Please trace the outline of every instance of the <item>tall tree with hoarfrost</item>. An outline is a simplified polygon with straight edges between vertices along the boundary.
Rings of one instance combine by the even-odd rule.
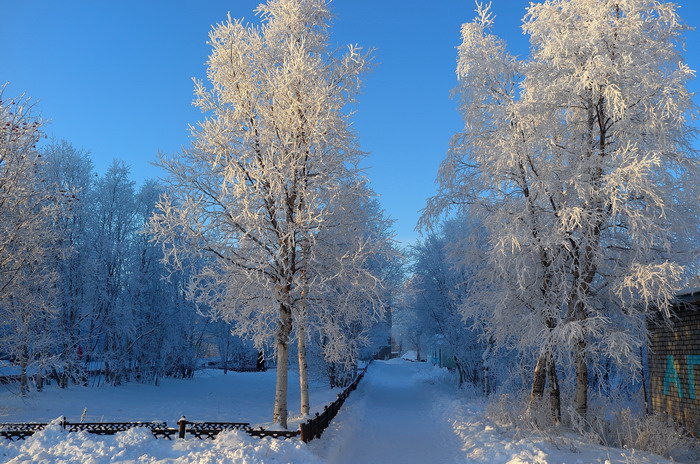
[[[85,321],[92,319],[90,313],[93,306],[93,295],[98,287],[91,279],[95,276],[95,262],[90,239],[93,228],[89,219],[92,205],[90,195],[94,181],[92,163],[86,151],[77,149],[65,140],[49,142],[41,151],[44,162],[41,173],[47,184],[60,193],[67,207],[65,213],[56,222],[53,229],[58,238],[53,256],[57,274],[55,291],[58,314],[56,323],[52,325],[56,345],[55,350],[61,353],[61,367],[59,376],[59,385],[63,388],[67,387],[69,380],[76,382],[87,382],[85,371],[85,361],[81,353],[88,350],[89,344],[84,334]]]
[[[316,237],[324,227],[335,197],[358,194],[363,187],[355,167],[361,155],[350,127],[348,107],[359,89],[360,77],[367,67],[367,56],[352,45],[342,57],[331,52],[327,46],[330,15],[325,0],[272,0],[256,8],[263,25],[251,27],[231,18],[215,27],[210,34],[211,54],[208,61],[209,86],[196,82],[196,104],[208,117],[192,130],[194,145],[175,159],[162,158],[161,165],[170,172],[169,193],[160,202],[150,224],[157,240],[164,242],[166,259],[176,267],[191,254],[211,258],[190,284],[189,295],[228,320],[236,320],[236,330],[253,338],[259,346],[273,340],[277,356],[277,380],[273,420],[285,428],[287,424],[287,385],[288,347],[296,313],[314,281],[307,278],[305,256],[315,245]]]
[[[694,74],[681,59],[683,25],[673,4],[654,0],[554,0],[531,4],[524,19],[524,31],[531,36],[531,57],[521,62],[507,53],[504,42],[488,32],[494,20],[487,7],[479,5],[476,20],[463,26],[458,56],[458,89],[466,129],[456,138],[439,172],[440,193],[429,200],[424,217],[426,224],[434,221],[454,204],[473,204],[470,210],[482,216],[490,234],[488,291],[498,293],[498,299],[481,297],[481,304],[469,304],[487,319],[495,340],[535,352],[538,358],[533,393],[543,385],[545,370],[556,375],[556,360],[572,359],[576,387],[574,402],[578,415],[586,416],[589,372],[602,356],[633,367],[639,364],[637,347],[646,339],[645,317],[656,307],[668,316],[669,301],[683,282],[698,235],[698,155],[691,144],[696,131],[687,123],[695,109],[685,84]]]
[[[50,325],[56,314],[54,296],[55,269],[51,254],[56,242],[53,228],[62,205],[57,192],[53,192],[40,176],[42,161],[36,146],[41,136],[41,120],[32,114],[33,106],[27,97],[8,98],[3,94],[4,86],[0,86],[0,322],[0,351],[9,355],[19,364],[21,371],[21,394],[25,394],[28,388],[27,367],[40,368],[51,356]]]
[[[482,334],[478,328],[469,327],[463,317],[463,302],[479,284],[477,275],[483,262],[482,250],[485,240],[479,224],[470,222],[470,217],[459,216],[444,222],[438,231],[430,234],[416,244],[412,249],[413,261],[412,276],[407,285],[408,306],[405,310],[414,312],[416,319],[422,319],[422,329],[430,334],[433,342],[438,346],[447,348],[458,373],[460,386],[467,381],[473,384],[484,384],[484,353],[487,347],[477,338]]]
[[[324,229],[317,234],[314,244],[305,258],[306,280],[311,283],[305,304],[303,321],[309,335],[318,333],[331,386],[345,386],[355,372],[361,348],[371,346],[370,332],[382,319],[395,291],[400,269],[400,254],[394,249],[391,239],[391,224],[366,186],[353,194],[340,196],[332,205]],[[387,344],[388,331],[382,343]],[[297,338],[303,335],[297,329]]]

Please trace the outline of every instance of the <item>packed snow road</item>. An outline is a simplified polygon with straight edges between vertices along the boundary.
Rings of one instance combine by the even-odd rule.
[[[388,361],[374,362],[357,390],[349,398],[340,412],[320,440],[311,443],[311,449],[329,464],[387,463],[418,464],[432,463],[436,464],[464,462],[461,443],[451,427],[434,407],[447,399],[444,382],[435,380],[435,367],[422,363],[413,363],[398,359]]]

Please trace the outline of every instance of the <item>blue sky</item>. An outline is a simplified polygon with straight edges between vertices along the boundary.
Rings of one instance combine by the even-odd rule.
[[[209,49],[206,42],[211,25],[224,20],[227,14],[254,20],[253,10],[260,0],[204,0],[198,1],[158,0],[60,0],[0,0],[0,43],[4,44],[0,61],[0,82],[9,81],[8,95],[25,93],[36,100],[43,117],[51,121],[46,127],[47,135],[62,138],[91,152],[97,172],[103,173],[114,158],[123,159],[131,168],[133,180],[162,176],[162,171],[151,165],[158,152],[173,153],[189,143],[188,126],[202,117],[192,105],[192,77],[203,78]],[[396,221],[397,240],[407,245],[417,237],[414,226],[427,197],[435,193],[435,177],[452,135],[461,128],[461,119],[449,95],[456,82],[454,72],[460,25],[473,17],[473,0],[335,0],[330,4],[335,16],[331,41],[339,46],[352,43],[375,48],[377,67],[367,78],[354,121],[363,149],[371,153],[366,162],[367,173],[387,213]],[[507,40],[512,53],[527,55],[527,38],[521,34],[519,24],[529,0],[492,0],[496,20],[495,32]],[[686,60],[693,69],[700,70],[700,31],[688,32]],[[700,28],[700,1],[682,0],[680,13],[687,24]],[[700,91],[697,79],[690,88]]]

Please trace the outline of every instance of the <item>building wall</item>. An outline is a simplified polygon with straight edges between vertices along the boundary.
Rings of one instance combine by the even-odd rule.
[[[653,327],[649,357],[649,368],[651,380],[651,400],[652,410],[657,413],[665,413],[674,417],[691,432],[700,436],[700,297],[696,300],[690,299],[689,303],[680,305],[676,310],[677,319],[674,320],[673,327]]]
[[[446,344],[444,344],[433,341],[430,347],[428,357],[428,361],[437,366],[451,369],[455,369],[456,367],[453,350]]]

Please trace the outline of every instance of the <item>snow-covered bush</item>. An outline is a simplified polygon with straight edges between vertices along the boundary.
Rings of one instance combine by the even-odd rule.
[[[689,437],[688,433],[668,416],[657,414],[646,415],[633,405],[628,405],[618,397],[614,399],[598,397],[591,401],[589,416],[584,420],[573,407],[564,408],[561,423],[555,424],[547,397],[529,402],[529,395],[523,392],[509,394],[505,393],[491,398],[486,409],[486,416],[499,426],[513,430],[516,438],[529,437],[536,435],[545,436],[558,443],[566,439],[566,435],[572,432],[582,436],[585,441],[605,446],[649,452],[682,462],[697,462],[700,458],[700,448],[696,440]]]
[[[536,433],[549,433],[548,431],[552,430],[555,424],[551,413],[550,408],[545,399],[540,399],[536,401],[529,401],[529,396],[523,391],[513,393],[503,393],[496,396],[492,397],[487,406],[486,413],[487,417],[495,422],[499,426],[511,428],[515,431],[516,436],[526,436]]]
[[[615,446],[643,450],[669,457],[679,461],[694,454],[696,459],[700,459],[699,448],[681,427],[669,417],[661,414],[645,415],[636,415],[629,409],[623,409],[616,414],[616,419],[611,428],[615,433],[612,438],[616,438]]]
[[[591,413],[585,421],[570,407],[564,413],[565,421],[571,428],[585,437],[590,441],[606,446],[647,451],[683,462],[697,462],[700,457],[700,448],[695,440],[691,439],[687,431],[683,428],[670,417],[662,414],[646,414],[642,412],[635,412],[631,407],[621,407],[612,400],[600,399],[591,402]]]

